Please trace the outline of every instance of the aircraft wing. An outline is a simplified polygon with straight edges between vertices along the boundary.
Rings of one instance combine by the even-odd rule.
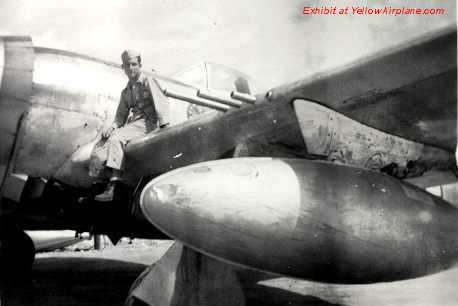
[[[303,80],[277,88],[272,90],[271,100],[281,99],[292,100],[299,98],[314,100],[360,122],[383,131],[422,143],[429,144],[449,150],[456,150],[456,105],[457,101],[456,78],[456,64],[457,60],[456,43],[456,27],[452,27],[406,43],[391,50],[385,50],[331,72],[315,75]]]
[[[160,132],[132,142],[127,149],[127,153],[136,170],[131,175],[135,177],[151,174],[158,174],[197,162],[234,156],[262,156],[295,157],[336,161],[374,170],[379,170],[393,163],[403,169],[415,162],[422,164],[421,173],[436,169],[443,177],[438,180],[436,175],[429,175],[428,180],[418,183],[424,187],[456,180],[450,172],[443,176],[444,170],[453,169],[456,165],[453,154],[456,144],[456,28],[452,27],[409,42],[395,49],[385,50],[337,70],[318,75],[270,90],[264,94],[257,95],[255,105],[246,104],[239,108],[223,105],[224,114],[207,114],[171,127]],[[401,178],[413,177],[418,175],[411,171]]]
[[[268,272],[323,282],[355,284],[392,281],[422,276],[443,270],[456,264],[458,256],[457,223],[458,209],[448,202],[399,179],[431,178],[429,174],[456,171],[456,28],[451,28],[410,42],[393,50],[384,51],[335,71],[276,88],[256,96],[255,105],[246,104],[217,113],[203,115],[130,143],[127,148],[133,174],[139,176],[166,173],[153,178],[144,188],[140,197],[140,205],[146,218],[159,229],[197,251],[223,261]],[[187,96],[184,101],[191,102],[195,97]],[[456,175],[448,178],[456,182]]]
[[[42,184],[40,179],[27,180],[14,194],[20,196],[25,188],[27,197],[18,198],[34,212],[44,208],[43,213],[32,214],[28,221],[31,228],[53,223],[55,227],[69,224],[86,226],[99,219],[98,230],[114,234],[132,232],[154,236],[156,228],[138,221],[145,217],[160,230],[198,250],[224,260],[276,273],[331,282],[361,283],[402,279],[420,276],[451,266],[457,257],[456,222],[457,210],[445,201],[398,179],[424,179],[420,186],[443,184],[434,173],[444,174],[456,169],[456,28],[450,28],[381,52],[337,70],[318,75],[253,96],[244,77],[227,78],[226,69],[202,69],[213,72],[226,84],[216,93],[192,84],[157,77],[155,84],[171,100],[217,110],[210,113],[196,107],[186,107],[170,126],[129,143],[127,147],[126,183],[133,187],[140,178],[155,178],[139,193],[141,186],[137,185],[134,202],[140,201],[143,214],[129,204],[133,218],[124,223],[125,210],[112,211],[107,219],[103,209],[84,214],[90,205],[80,202],[78,191],[52,180]],[[17,137],[20,143],[3,150],[6,156],[13,152],[15,164],[5,163],[4,170],[25,171],[29,176],[80,179],[86,178],[91,145],[108,117],[99,99],[112,104],[116,103],[112,89],[121,87],[122,71],[116,66],[75,54],[40,48],[30,49],[20,47],[35,59],[33,84],[30,78],[30,64],[25,71],[15,62],[13,75],[5,64],[4,83],[9,92],[1,91],[7,98],[15,101],[14,88],[5,81],[24,76],[33,93],[25,98],[24,109],[30,109]],[[60,208],[45,206],[48,202],[69,203],[69,222],[58,214],[53,220],[49,212]],[[68,73],[69,78],[47,79],[48,67],[72,67],[76,73]],[[92,71],[102,72],[98,79],[107,80],[102,87],[90,88]],[[21,115],[6,125],[11,128],[22,122]],[[17,58],[17,52],[9,52],[7,62]],[[201,80],[203,84],[220,84],[207,78]],[[233,157],[247,157],[220,161],[215,160]],[[73,214],[73,209],[82,209],[79,215]],[[47,160],[46,166],[34,160]],[[46,201],[55,195],[59,201]],[[432,245],[435,252],[417,252],[431,249]],[[83,83],[75,83],[73,77],[77,77]],[[8,202],[14,212],[15,202]],[[94,91],[86,95],[87,87]],[[65,188],[73,192],[64,195]],[[453,174],[448,180],[457,181]]]

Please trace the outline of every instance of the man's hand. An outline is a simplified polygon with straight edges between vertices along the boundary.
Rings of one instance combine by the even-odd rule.
[[[102,131],[102,138],[104,139],[108,139],[112,134],[115,129],[115,127],[111,126]]]

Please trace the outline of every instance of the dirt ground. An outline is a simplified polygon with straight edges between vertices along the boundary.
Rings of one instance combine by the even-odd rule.
[[[0,306],[10,306],[29,305],[33,306],[54,305],[122,305],[134,280],[147,266],[157,261],[167,250],[173,242],[169,241],[134,240],[131,242],[126,239],[116,246],[108,245],[101,251],[92,250],[91,241],[85,241],[65,250],[38,254],[31,276],[22,278],[20,282],[5,282],[1,285]],[[243,287],[247,305],[255,306],[262,305],[319,305],[323,306],[342,305],[373,305],[458,306],[458,266],[446,271],[426,277],[407,281],[356,286],[342,285],[331,285],[271,276],[261,273],[239,270],[239,277]]]
[[[130,245],[127,239],[116,246],[110,244],[100,251],[91,249],[92,244],[89,240],[68,248],[64,251],[59,251],[37,254],[35,264],[31,275],[18,282],[6,282],[2,285],[0,306],[11,306],[28,305],[33,306],[56,305],[122,305],[127,295],[129,288],[138,275],[149,265],[156,261],[168,248],[172,242],[167,241],[134,240]]]

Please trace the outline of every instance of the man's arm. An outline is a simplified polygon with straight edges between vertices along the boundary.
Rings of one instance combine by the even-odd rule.
[[[125,90],[123,90],[120,101],[118,106],[113,124],[114,127],[117,128],[122,127],[125,123],[129,114],[129,109],[127,105],[125,97],[126,93]]]
[[[112,124],[112,125],[102,132],[102,137],[105,138],[109,138],[115,129],[122,127],[125,123],[127,119],[129,113],[129,109],[125,101],[124,94],[125,96],[125,92],[124,90],[121,94],[120,102],[119,102],[114,120]]]
[[[169,125],[169,103],[168,98],[164,95],[160,89],[159,85],[155,82],[158,82],[153,78],[152,78],[149,83],[150,88],[153,98],[155,105],[156,112],[157,114],[158,124],[161,128],[166,126]]]

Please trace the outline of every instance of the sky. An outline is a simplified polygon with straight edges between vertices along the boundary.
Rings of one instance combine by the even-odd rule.
[[[135,49],[141,52],[144,68],[153,68],[161,74],[170,75],[198,62],[209,61],[233,67],[249,75],[267,87],[273,87],[347,64],[383,48],[388,48],[399,43],[456,23],[456,0],[228,0],[154,0],[110,0],[98,1],[78,0],[43,1],[23,0],[0,0],[0,35],[27,35],[32,37],[34,45],[62,49],[85,54],[110,61],[120,62],[120,54],[125,48]],[[372,8],[445,8],[445,15],[411,15],[391,16],[351,15],[352,8],[357,6]],[[349,15],[317,15],[303,14],[304,6],[349,8]]]

